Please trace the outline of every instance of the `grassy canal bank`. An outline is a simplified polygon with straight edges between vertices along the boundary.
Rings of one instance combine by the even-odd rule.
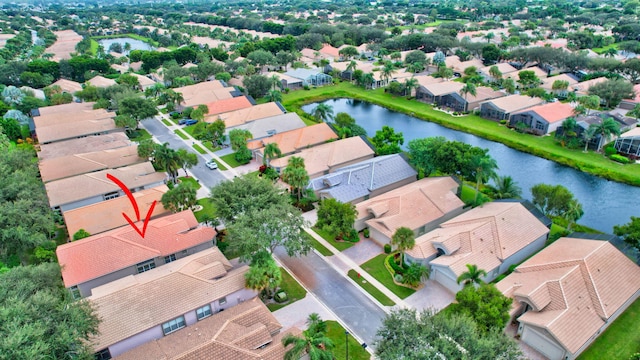
[[[295,111],[302,117],[309,119],[311,117],[302,111],[301,106],[311,103],[336,98],[351,98],[365,101],[424,120],[439,124],[449,128],[466,132],[494,141],[502,143],[512,148],[563,164],[594,175],[640,187],[640,164],[632,164],[622,165],[611,160],[599,153],[590,151],[586,153],[582,151],[565,148],[556,143],[552,135],[541,137],[520,133],[496,122],[484,119],[475,115],[469,115],[462,117],[455,117],[440,111],[434,110],[432,106],[418,101],[388,94],[383,89],[365,90],[345,81],[335,85],[307,90],[294,91],[284,95],[282,103],[288,111]]]

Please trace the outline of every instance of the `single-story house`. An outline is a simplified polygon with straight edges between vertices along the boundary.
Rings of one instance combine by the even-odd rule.
[[[269,117],[265,117],[234,127],[227,127],[226,134],[233,129],[243,129],[247,130],[252,134],[252,138],[250,140],[265,138],[280,133],[302,128],[306,126],[306,125],[296,112],[292,112]]]
[[[445,58],[445,63],[446,67],[451,68],[456,76],[461,76],[464,72],[464,70],[468,68],[473,66],[477,69],[483,68],[485,66],[481,60],[474,58],[467,61],[461,61],[457,55],[452,55]]]
[[[514,113],[511,115],[509,123],[511,127],[516,127],[518,123],[524,123],[534,134],[541,135],[548,134],[556,130],[562,123],[566,119],[574,116],[574,109],[571,104],[558,102],[552,102],[531,107],[525,110]]]
[[[357,231],[369,228],[372,239],[382,245],[389,243],[396,230],[400,227],[406,227],[413,230],[417,237],[437,227],[441,222],[452,218],[462,213],[464,204],[457,196],[459,185],[452,177],[434,177],[419,180],[377,196],[368,200],[356,204],[357,217],[354,226]]]
[[[68,93],[73,95],[77,92],[82,90],[82,86],[83,85],[78,82],[61,78],[55,82],[50,85],[51,86],[58,86],[61,88],[62,92]]]
[[[375,153],[371,146],[360,137],[352,137],[327,143],[304,149],[291,155],[271,160],[270,164],[274,169],[280,173],[287,166],[289,157],[295,156],[303,158],[308,175],[311,179],[334,172],[339,168],[359,162],[368,159],[373,158]]]
[[[417,238],[415,247],[406,252],[406,262],[419,262],[432,268],[430,277],[454,293],[462,289],[463,284],[457,284],[457,278],[467,270],[466,264],[475,265],[487,272],[483,279],[487,283],[506,271],[511,265],[516,264],[543,248],[549,233],[549,228],[519,202],[491,202],[475,208],[441,224],[440,227]]]
[[[414,90],[412,95],[415,94],[416,99],[421,100],[418,96],[421,92],[424,93],[427,91],[427,87],[432,84],[436,83],[440,83],[446,81],[442,78],[436,78],[432,76],[428,75],[417,75],[413,77],[417,80],[418,84],[418,89]]]
[[[636,84],[633,88],[634,89],[635,97],[631,99],[624,99],[620,102],[619,107],[623,109],[631,110],[632,109],[638,104],[640,104],[640,84]]]
[[[166,177],[166,173],[156,172],[150,162],[145,162],[115,169],[103,170],[48,182],[45,186],[51,208],[62,212],[125,195],[121,188],[107,178],[107,174],[111,174],[127,185],[132,192],[158,186],[164,184]]]
[[[333,198],[343,203],[358,203],[369,199],[413,182],[417,180],[417,172],[398,154],[377,157],[338,169],[333,173],[311,180],[307,188],[313,190],[319,200]]]
[[[146,76],[141,75],[134,73],[130,73],[138,79],[140,90],[144,91],[145,90],[150,87],[155,86],[156,82],[150,78]]]
[[[582,138],[584,132],[588,130],[590,126],[601,124],[604,119],[611,118],[618,122],[621,133],[635,128],[637,124],[637,119],[624,116],[616,112],[596,112],[589,115],[582,115],[575,117],[576,123],[578,125],[575,130],[577,138]],[[597,151],[604,145],[600,134],[596,134],[590,139],[588,148]],[[562,136],[564,133],[564,129],[561,125],[556,131],[556,137]],[[614,134],[613,139],[617,138]]]
[[[289,131],[283,132],[264,138],[257,140],[251,141],[246,145],[253,153],[256,160],[261,163],[264,156],[263,152],[266,145],[272,143],[277,144],[282,156],[285,156],[294,153],[303,149],[322,144],[334,140],[338,139],[338,137],[328,124],[323,122],[315,125],[307,126]]]
[[[107,119],[93,120],[85,120],[49,126],[37,127],[36,129],[36,133],[38,140],[41,144],[47,144],[77,138],[82,138],[93,135],[102,135],[117,132],[124,132],[124,128],[116,127],[113,118],[105,118]]]
[[[326,59],[331,61],[334,60],[342,60],[342,56],[339,53],[339,49],[329,44],[323,44],[323,46],[318,52],[320,55],[322,59]]]
[[[205,119],[205,121],[210,122],[220,119],[225,122],[226,128],[230,128],[242,125],[263,118],[281,115],[287,112],[285,110],[279,103],[273,102],[260,104],[250,107],[225,113],[220,114],[216,117],[210,117]]]
[[[292,90],[301,89],[303,86],[303,80],[298,78],[286,75],[286,74],[274,72],[269,72],[266,76],[270,78],[275,76],[280,80],[282,89],[288,89]]]
[[[525,68],[520,70],[516,72],[511,72],[505,75],[503,75],[503,78],[509,78],[513,79],[518,85],[518,81],[520,78],[520,73],[523,71],[533,71],[536,77],[542,82],[548,77],[548,73],[544,70],[540,68],[537,66],[533,66],[531,67]]]
[[[100,151],[133,145],[124,132],[117,132],[109,134],[83,137],[83,138],[61,141],[54,143],[38,145],[39,150],[37,153],[39,160],[51,159],[64,156],[70,156],[79,153],[86,153],[94,151]]]
[[[580,96],[584,96],[588,95],[588,90],[593,86],[600,83],[604,82],[608,80],[606,77],[599,77],[593,79],[577,83],[569,86],[569,91],[573,91],[576,95]]]
[[[243,109],[251,107],[255,104],[250,101],[246,96],[241,96],[237,97],[218,100],[207,103],[208,112],[205,116],[205,121],[210,122],[217,120],[215,116],[221,114],[229,112]],[[213,117],[214,120],[207,121],[207,119]]]
[[[68,113],[89,111],[93,110],[93,106],[95,105],[95,102],[84,102],[80,103],[72,102],[72,103],[57,105],[43,107],[36,109],[31,110],[31,116],[35,117],[38,116],[43,116],[56,114],[63,113]]]
[[[184,101],[176,107],[180,111],[187,107],[196,107],[199,105],[206,104],[217,100],[228,99],[241,94],[237,94],[237,90],[232,87],[226,87],[220,80],[216,80],[212,81],[207,81],[196,84],[183,87],[175,88],[174,91],[182,94]]]
[[[448,107],[459,112],[472,111],[478,109],[483,102],[493,99],[506,96],[505,92],[493,90],[492,88],[483,86],[476,87],[476,95],[469,94],[463,95],[461,91],[449,93],[444,95],[439,98],[439,105]]]
[[[320,86],[334,83],[331,76],[326,74],[319,69],[308,69],[300,68],[287,71],[284,74],[290,77],[295,78],[302,80],[302,86]]]
[[[245,288],[245,275],[250,268],[246,265],[234,267],[215,246],[214,247],[141,274],[131,275],[94,289],[93,295],[87,299],[96,308],[96,315],[102,320],[98,326],[99,333],[90,340],[96,354],[105,358],[115,357],[139,346],[159,339],[183,328],[193,326],[191,333],[195,335],[198,321],[204,317],[230,308],[255,297],[256,292]]]
[[[454,93],[459,93],[464,86],[464,84],[459,82],[449,81],[445,81],[443,82],[435,82],[430,84],[424,85],[420,85],[417,90],[416,99],[418,99],[429,103],[433,103],[442,106],[446,106],[443,101],[442,98],[446,95]]]
[[[496,66],[502,75],[504,77],[509,74],[517,71],[518,70],[507,62],[501,62],[503,63],[498,63],[494,65],[488,66],[483,67],[478,69],[479,74],[482,76],[485,81],[496,81],[500,80],[493,77],[490,73],[490,69],[494,66]]]
[[[117,83],[115,80],[103,77],[99,75],[92,78],[86,82],[89,85],[94,86],[100,88],[105,88],[116,85]]]
[[[536,97],[532,97],[516,94],[490,100],[485,102],[480,105],[481,116],[485,118],[495,120],[497,121],[510,119],[511,114],[543,103],[542,99]]]
[[[138,145],[132,145],[113,149],[96,151],[88,153],[70,155],[49,159],[41,160],[39,163],[40,174],[43,182],[47,182],[64,178],[107,169],[113,169],[148,161],[138,156],[137,149]]]
[[[548,92],[554,92],[558,97],[564,98],[568,95],[569,87],[574,85],[579,82],[573,77],[566,74],[560,74],[560,75],[549,77],[542,80],[540,87],[544,89]],[[553,84],[557,81],[566,81],[569,86],[567,89],[561,90],[553,90]]]
[[[514,272],[499,282],[496,287],[505,295],[514,299],[510,315],[517,324],[517,333],[522,341],[551,360],[575,359],[622,313],[640,296],[640,268],[610,243],[606,241],[571,238],[560,238],[546,248],[517,267]]]
[[[127,221],[121,213],[126,213],[130,219],[135,219],[135,212],[128,197],[123,196],[71,210],[65,211],[63,215],[68,232],[71,237],[82,228],[91,235],[96,235],[101,233],[128,225]],[[154,201],[156,202],[151,217],[153,219],[160,216],[169,214],[169,210],[165,209],[161,202],[162,195],[168,191],[168,187],[164,184],[159,186],[135,192],[132,194],[135,200],[138,205],[141,216],[147,214]]]
[[[629,155],[635,158],[640,158],[640,127],[637,127],[623,134],[615,141],[614,146],[617,151],[623,154]]]
[[[277,360],[283,359],[287,349],[282,345],[282,338],[288,334],[299,336],[302,332],[294,327],[282,332],[282,326],[260,299],[254,297],[222,312],[214,313],[207,311],[196,313],[199,321],[195,325],[193,330],[198,332],[199,336],[192,336],[192,332],[188,330],[173,332],[163,337],[141,345],[116,357],[115,360],[162,359],[169,360],[184,360],[200,358],[215,359]]]
[[[33,115],[34,125],[37,131],[43,128],[68,124],[71,123],[80,123],[89,121],[110,120],[115,117],[115,113],[109,112],[105,109],[75,110],[70,110],[66,112],[56,112],[48,114]]]
[[[144,239],[129,225],[59,246],[56,251],[62,270],[62,275],[65,287],[69,289],[75,298],[90,296],[94,288],[125,277],[147,271],[214,246],[215,230],[207,226],[200,226],[190,209],[182,212],[165,216],[151,220],[148,224]],[[138,220],[137,225],[143,226]],[[126,211],[130,216],[132,211]],[[122,212],[116,214],[122,217]]]
[[[351,61],[339,62],[334,62],[330,63],[325,66],[325,72],[328,73],[332,72],[334,70],[340,71],[340,77],[345,80],[353,80],[353,72],[356,70],[361,70],[365,73],[373,72],[374,65],[371,63],[358,60],[351,60],[355,62],[355,67],[352,71],[350,67]]]

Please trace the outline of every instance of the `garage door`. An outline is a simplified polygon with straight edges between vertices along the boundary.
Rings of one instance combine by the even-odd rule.
[[[448,289],[452,292],[456,294],[459,289],[459,286],[456,281],[456,280],[451,278],[448,276],[443,272],[434,267],[433,270],[433,279]]]
[[[565,353],[564,349],[559,346],[549,339],[534,329],[533,329],[525,325],[522,336],[522,341],[523,341],[547,357],[551,360],[561,360]]]

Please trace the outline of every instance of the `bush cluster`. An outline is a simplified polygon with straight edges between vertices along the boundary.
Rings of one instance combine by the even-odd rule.
[[[610,157],[610,159],[623,164],[629,164],[630,162],[630,161],[627,157],[617,154],[612,154]]]

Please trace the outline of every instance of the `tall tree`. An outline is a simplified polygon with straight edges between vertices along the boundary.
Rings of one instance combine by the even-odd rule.
[[[137,96],[122,98],[118,103],[118,115],[127,115],[131,117],[135,120],[137,125],[141,120],[152,117],[158,114],[157,108],[153,102],[149,99],[144,98]]]
[[[326,122],[332,119],[333,119],[333,107],[326,103],[319,103],[314,109],[312,113],[312,114],[317,120],[322,122]]]
[[[470,161],[473,171],[475,175],[476,185],[476,192],[474,200],[474,204],[477,205],[477,201],[480,190],[480,185],[485,183],[492,177],[496,176],[496,172],[495,172],[498,168],[497,162],[493,158],[488,155],[476,155],[471,157]]]
[[[537,184],[531,188],[532,198],[533,196],[532,202],[546,215],[559,216],[567,211],[569,205],[574,198],[574,196],[566,187],[559,185]]]
[[[335,359],[331,351],[334,347],[332,340],[326,335],[326,326],[319,318],[318,313],[311,313],[307,321],[308,329],[304,331],[301,336],[296,336],[289,334],[285,335],[282,339],[282,343],[286,347],[293,345],[285,354],[284,360],[297,360],[308,354],[309,360],[330,360]]]
[[[575,198],[568,203],[567,208],[561,215],[567,222],[567,231],[571,231],[572,227],[584,214],[582,206]]]
[[[602,146],[609,142],[613,135],[620,135],[620,124],[610,117],[607,117],[598,124],[594,124],[590,125],[590,128],[593,128],[594,135],[599,135],[599,140],[597,150],[598,152],[602,147]]]
[[[381,130],[376,131],[375,136],[370,140],[374,146],[377,155],[384,155],[400,153],[402,151],[400,146],[404,143],[404,138],[402,132],[397,132],[391,127],[384,125]]]
[[[486,333],[491,331],[502,332],[510,318],[509,312],[512,304],[512,299],[504,295],[492,284],[481,284],[477,287],[473,286],[466,286],[456,294],[456,304],[452,306],[455,313],[464,314],[472,318],[478,326],[478,330],[482,333]]]
[[[229,133],[229,139],[231,144],[232,150],[237,151],[241,148],[247,146],[247,140],[251,139],[253,136],[249,130],[243,129],[232,129]]]
[[[589,95],[596,95],[605,101],[606,107],[611,108],[615,107],[620,103],[622,99],[626,99],[633,98],[635,93],[632,85],[629,81],[622,79],[611,79],[591,86],[588,90]]]
[[[179,157],[176,151],[169,147],[169,143],[165,143],[161,145],[156,145],[153,154],[153,161],[157,168],[162,169],[168,173],[172,178],[175,183],[177,176],[178,170],[181,166],[181,162]]]
[[[466,286],[471,285],[478,285],[483,284],[482,277],[487,275],[486,271],[478,268],[476,264],[465,264],[468,270],[461,274],[457,279],[458,284],[462,283]]]
[[[460,94],[464,96],[465,102],[464,111],[466,112],[468,108],[468,103],[467,98],[468,94],[472,94],[470,95],[475,96],[477,95],[477,91],[476,86],[473,82],[467,82],[460,91]]]
[[[492,178],[494,185],[489,187],[490,191],[492,197],[496,199],[503,199],[520,198],[522,193],[521,189],[513,179],[511,176],[496,176]]]
[[[412,249],[415,245],[415,233],[410,229],[406,227],[398,227],[394,233],[391,239],[391,244],[395,246],[397,250],[401,252],[400,263],[401,266],[404,266],[404,254],[406,250]]]
[[[300,202],[303,193],[306,187],[309,183],[309,176],[304,164],[304,159],[300,157],[293,156],[289,158],[287,167],[282,171],[282,180],[286,183],[290,185],[295,192],[297,196],[298,202]]]
[[[270,254],[266,252],[259,252],[251,259],[250,270],[245,275],[245,284],[247,288],[255,290],[260,293],[265,292],[265,296],[267,299],[272,298],[273,295],[282,281],[282,276],[280,268]]]
[[[404,87],[405,93],[405,95],[409,96],[413,96],[412,95],[413,90],[417,89],[419,85],[418,80],[414,77],[409,78],[405,79]]]
[[[348,203],[342,203],[335,199],[331,198],[327,199],[322,199],[319,203],[316,226],[326,231],[334,234],[343,235],[349,233],[355,222],[357,214],[355,205]]]
[[[622,237],[625,242],[626,243],[631,246],[640,251],[640,217],[634,217],[632,216],[629,223],[622,225],[618,225],[614,226],[614,231],[615,235]]]
[[[184,182],[175,186],[164,194],[162,195],[161,200],[163,207],[175,213],[189,209],[196,205],[197,199],[197,191],[194,185],[189,182]]]
[[[198,156],[194,153],[192,153],[183,148],[177,150],[177,154],[179,158],[180,166],[184,171],[187,177],[189,176],[188,169],[192,168],[198,164]]]
[[[270,166],[270,160],[274,158],[280,157],[282,154],[281,150],[279,148],[278,144],[274,142],[275,143],[269,143],[264,147],[263,152],[263,164],[267,166]]]

